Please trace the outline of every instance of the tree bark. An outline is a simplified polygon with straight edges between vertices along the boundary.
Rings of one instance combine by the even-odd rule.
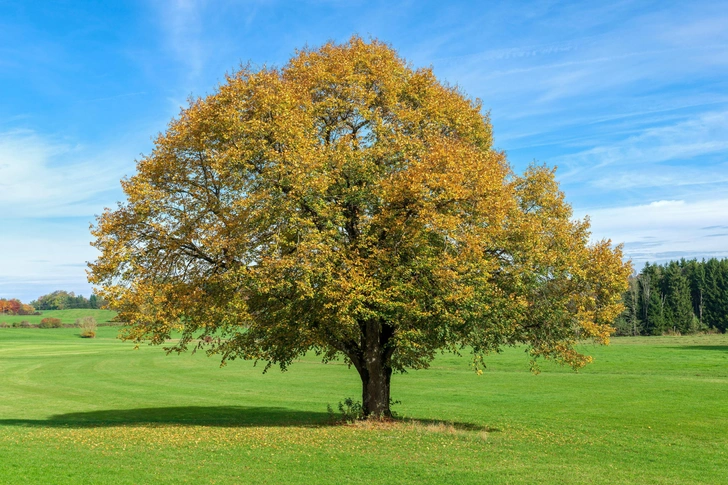
[[[364,417],[387,418],[392,416],[390,408],[390,388],[392,369],[390,363],[394,348],[388,344],[393,334],[393,329],[390,325],[379,322],[359,322],[362,331],[360,344],[356,346],[356,350],[347,354],[360,375],[362,383],[362,404]],[[350,351],[355,349],[349,347]]]
[[[366,366],[359,371],[362,382],[362,398],[363,412],[365,417],[384,418],[388,418],[392,416],[390,408],[390,386],[392,371],[391,367],[380,361],[380,359],[376,359],[372,362],[367,362]]]

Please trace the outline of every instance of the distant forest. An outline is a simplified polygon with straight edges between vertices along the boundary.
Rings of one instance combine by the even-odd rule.
[[[615,322],[618,335],[661,335],[667,333],[675,333],[686,334],[707,331],[719,331],[724,333],[728,328],[728,259],[719,260],[714,258],[706,261],[688,260],[672,261],[663,265],[646,265],[638,275],[630,278],[628,289],[623,296],[626,309]]]
[[[40,297],[36,300],[30,302],[30,306],[39,311],[48,310],[83,309],[97,309],[103,307],[107,302],[94,294],[87,298],[82,295],[75,296],[74,292],[68,292],[60,290]]]

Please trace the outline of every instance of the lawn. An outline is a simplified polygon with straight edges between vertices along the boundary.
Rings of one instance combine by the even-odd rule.
[[[80,339],[77,329],[0,328],[0,483],[364,483],[606,483],[728,483],[728,335],[614,339],[611,347],[585,347],[596,361],[580,373],[545,364],[540,375],[530,374],[523,349],[512,349],[491,358],[482,377],[470,370],[467,357],[438,356],[431,369],[393,377],[393,393],[402,422],[385,426],[331,425],[325,406],[360,394],[356,372],[338,363],[322,365],[313,357],[304,358],[284,374],[274,369],[265,374],[248,362],[233,362],[223,368],[203,354],[166,355],[159,347],[140,347],[115,340],[117,328],[101,327],[97,339]],[[428,425],[432,420],[456,424]]]

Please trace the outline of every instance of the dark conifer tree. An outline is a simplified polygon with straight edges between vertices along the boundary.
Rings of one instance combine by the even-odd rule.
[[[708,260],[705,266],[705,311],[705,322],[708,326],[716,328],[724,333],[728,327],[728,260],[719,261],[714,258]]]
[[[672,329],[681,333],[689,333],[696,330],[693,326],[693,313],[689,282],[684,275],[680,264],[676,262],[670,262],[665,269],[662,282],[665,305],[664,306],[664,326],[668,329]]]

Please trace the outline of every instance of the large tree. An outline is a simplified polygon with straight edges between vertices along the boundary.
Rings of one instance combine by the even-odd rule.
[[[458,88],[440,84],[430,69],[413,70],[386,44],[354,38],[344,44],[299,51],[284,68],[243,69],[229,76],[214,94],[191,102],[157,139],[154,150],[137,163],[137,174],[121,183],[128,199],[113,210],[104,211],[93,230],[100,256],[90,267],[90,279],[127,324],[126,339],[167,345],[170,352],[199,346],[227,361],[238,358],[258,360],[286,369],[299,355],[314,350],[326,361],[339,356],[355,367],[361,377],[363,406],[366,415],[389,416],[391,373],[427,367],[438,351],[472,350],[477,371],[484,355],[507,345],[528,344],[532,359],[546,356],[579,368],[590,360],[573,348],[584,337],[606,342],[622,306],[619,300],[631,270],[608,240],[589,244],[588,221],[574,220],[550,169],[534,165],[521,176],[513,173],[503,152],[493,149],[491,125],[479,102],[466,98]],[[167,341],[174,331],[182,333],[179,340]]]

